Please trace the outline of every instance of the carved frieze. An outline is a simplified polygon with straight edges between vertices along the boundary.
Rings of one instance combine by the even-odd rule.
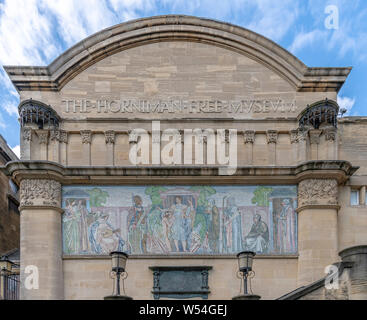
[[[20,186],[20,206],[51,206],[60,207],[61,203],[61,184],[55,180],[41,179],[26,179],[21,181]]]
[[[268,144],[273,143],[277,143],[278,135],[278,131],[274,130],[268,130],[267,133],[267,140]]]
[[[80,132],[82,139],[82,143],[85,144],[89,144],[91,143],[92,133],[90,130],[84,130],[80,131]]]
[[[244,133],[244,143],[254,143],[255,137],[255,131],[251,130],[245,130]]]
[[[299,207],[310,205],[338,205],[338,182],[334,179],[307,179],[299,182],[298,193],[298,199]]]
[[[115,132],[111,130],[105,132],[105,138],[106,144],[114,144],[115,142]]]

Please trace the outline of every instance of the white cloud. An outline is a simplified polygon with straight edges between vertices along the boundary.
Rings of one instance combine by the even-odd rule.
[[[273,0],[259,0],[255,2],[251,0],[246,0],[246,6],[255,5],[255,10],[252,16],[252,20],[246,27],[267,37],[276,41],[282,39],[294,24],[299,12],[299,2],[292,0],[275,1]]]
[[[15,146],[13,149],[12,147],[12,151],[16,154],[19,159],[20,157],[20,146],[19,145]]]
[[[301,32],[297,34],[292,43],[288,49],[288,50],[294,54],[295,54],[305,47],[312,45],[321,40],[325,39],[326,35],[326,32],[316,29],[315,30],[308,32]]]
[[[1,113],[0,114],[0,128],[5,129],[6,128],[6,124],[4,119]]]
[[[337,100],[337,102],[342,110],[344,107],[347,111],[345,115],[350,115],[352,109],[355,103],[355,98],[343,97],[338,95]]]

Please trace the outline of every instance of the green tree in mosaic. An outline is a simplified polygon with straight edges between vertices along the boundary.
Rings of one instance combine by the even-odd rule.
[[[152,204],[152,206],[162,205],[162,200],[160,194],[160,193],[168,190],[167,188],[159,186],[150,186],[145,189],[145,194],[150,196]]]
[[[199,196],[198,201],[195,218],[194,225],[194,230],[197,226],[201,226],[199,233],[202,242],[204,240],[206,232],[208,231],[208,216],[209,215],[205,214],[205,210],[208,204],[208,197],[216,193],[215,189],[209,186],[194,186],[189,189],[193,191],[199,192]]]
[[[93,207],[101,207],[105,205],[109,196],[108,192],[104,191],[99,188],[94,188],[91,190],[87,190],[87,191],[90,196],[90,206]]]
[[[272,187],[268,187],[260,186],[258,187],[257,187],[253,194],[255,194],[254,195],[251,201],[252,203],[257,205],[258,206],[269,206],[269,195],[273,190],[273,188]]]

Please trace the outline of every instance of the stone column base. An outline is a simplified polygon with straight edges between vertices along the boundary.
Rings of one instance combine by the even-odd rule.
[[[261,296],[250,294],[246,294],[248,295],[239,295],[232,298],[232,300],[260,300],[261,298]]]
[[[112,295],[104,297],[104,300],[133,300],[133,298],[128,296],[118,295]]]

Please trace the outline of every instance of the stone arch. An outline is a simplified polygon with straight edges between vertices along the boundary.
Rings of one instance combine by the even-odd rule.
[[[208,19],[179,15],[168,15],[139,19],[120,24],[101,31],[83,40],[58,57],[48,67],[4,67],[18,91],[44,90],[53,91],[58,91],[68,82],[87,68],[106,57],[113,54],[130,48],[155,42],[168,41],[192,41],[205,43],[229,49],[247,56],[261,63],[275,72],[292,85],[298,91],[336,91],[340,89],[351,69],[352,68],[309,68],[293,55],[272,41],[252,31],[231,24]]]

